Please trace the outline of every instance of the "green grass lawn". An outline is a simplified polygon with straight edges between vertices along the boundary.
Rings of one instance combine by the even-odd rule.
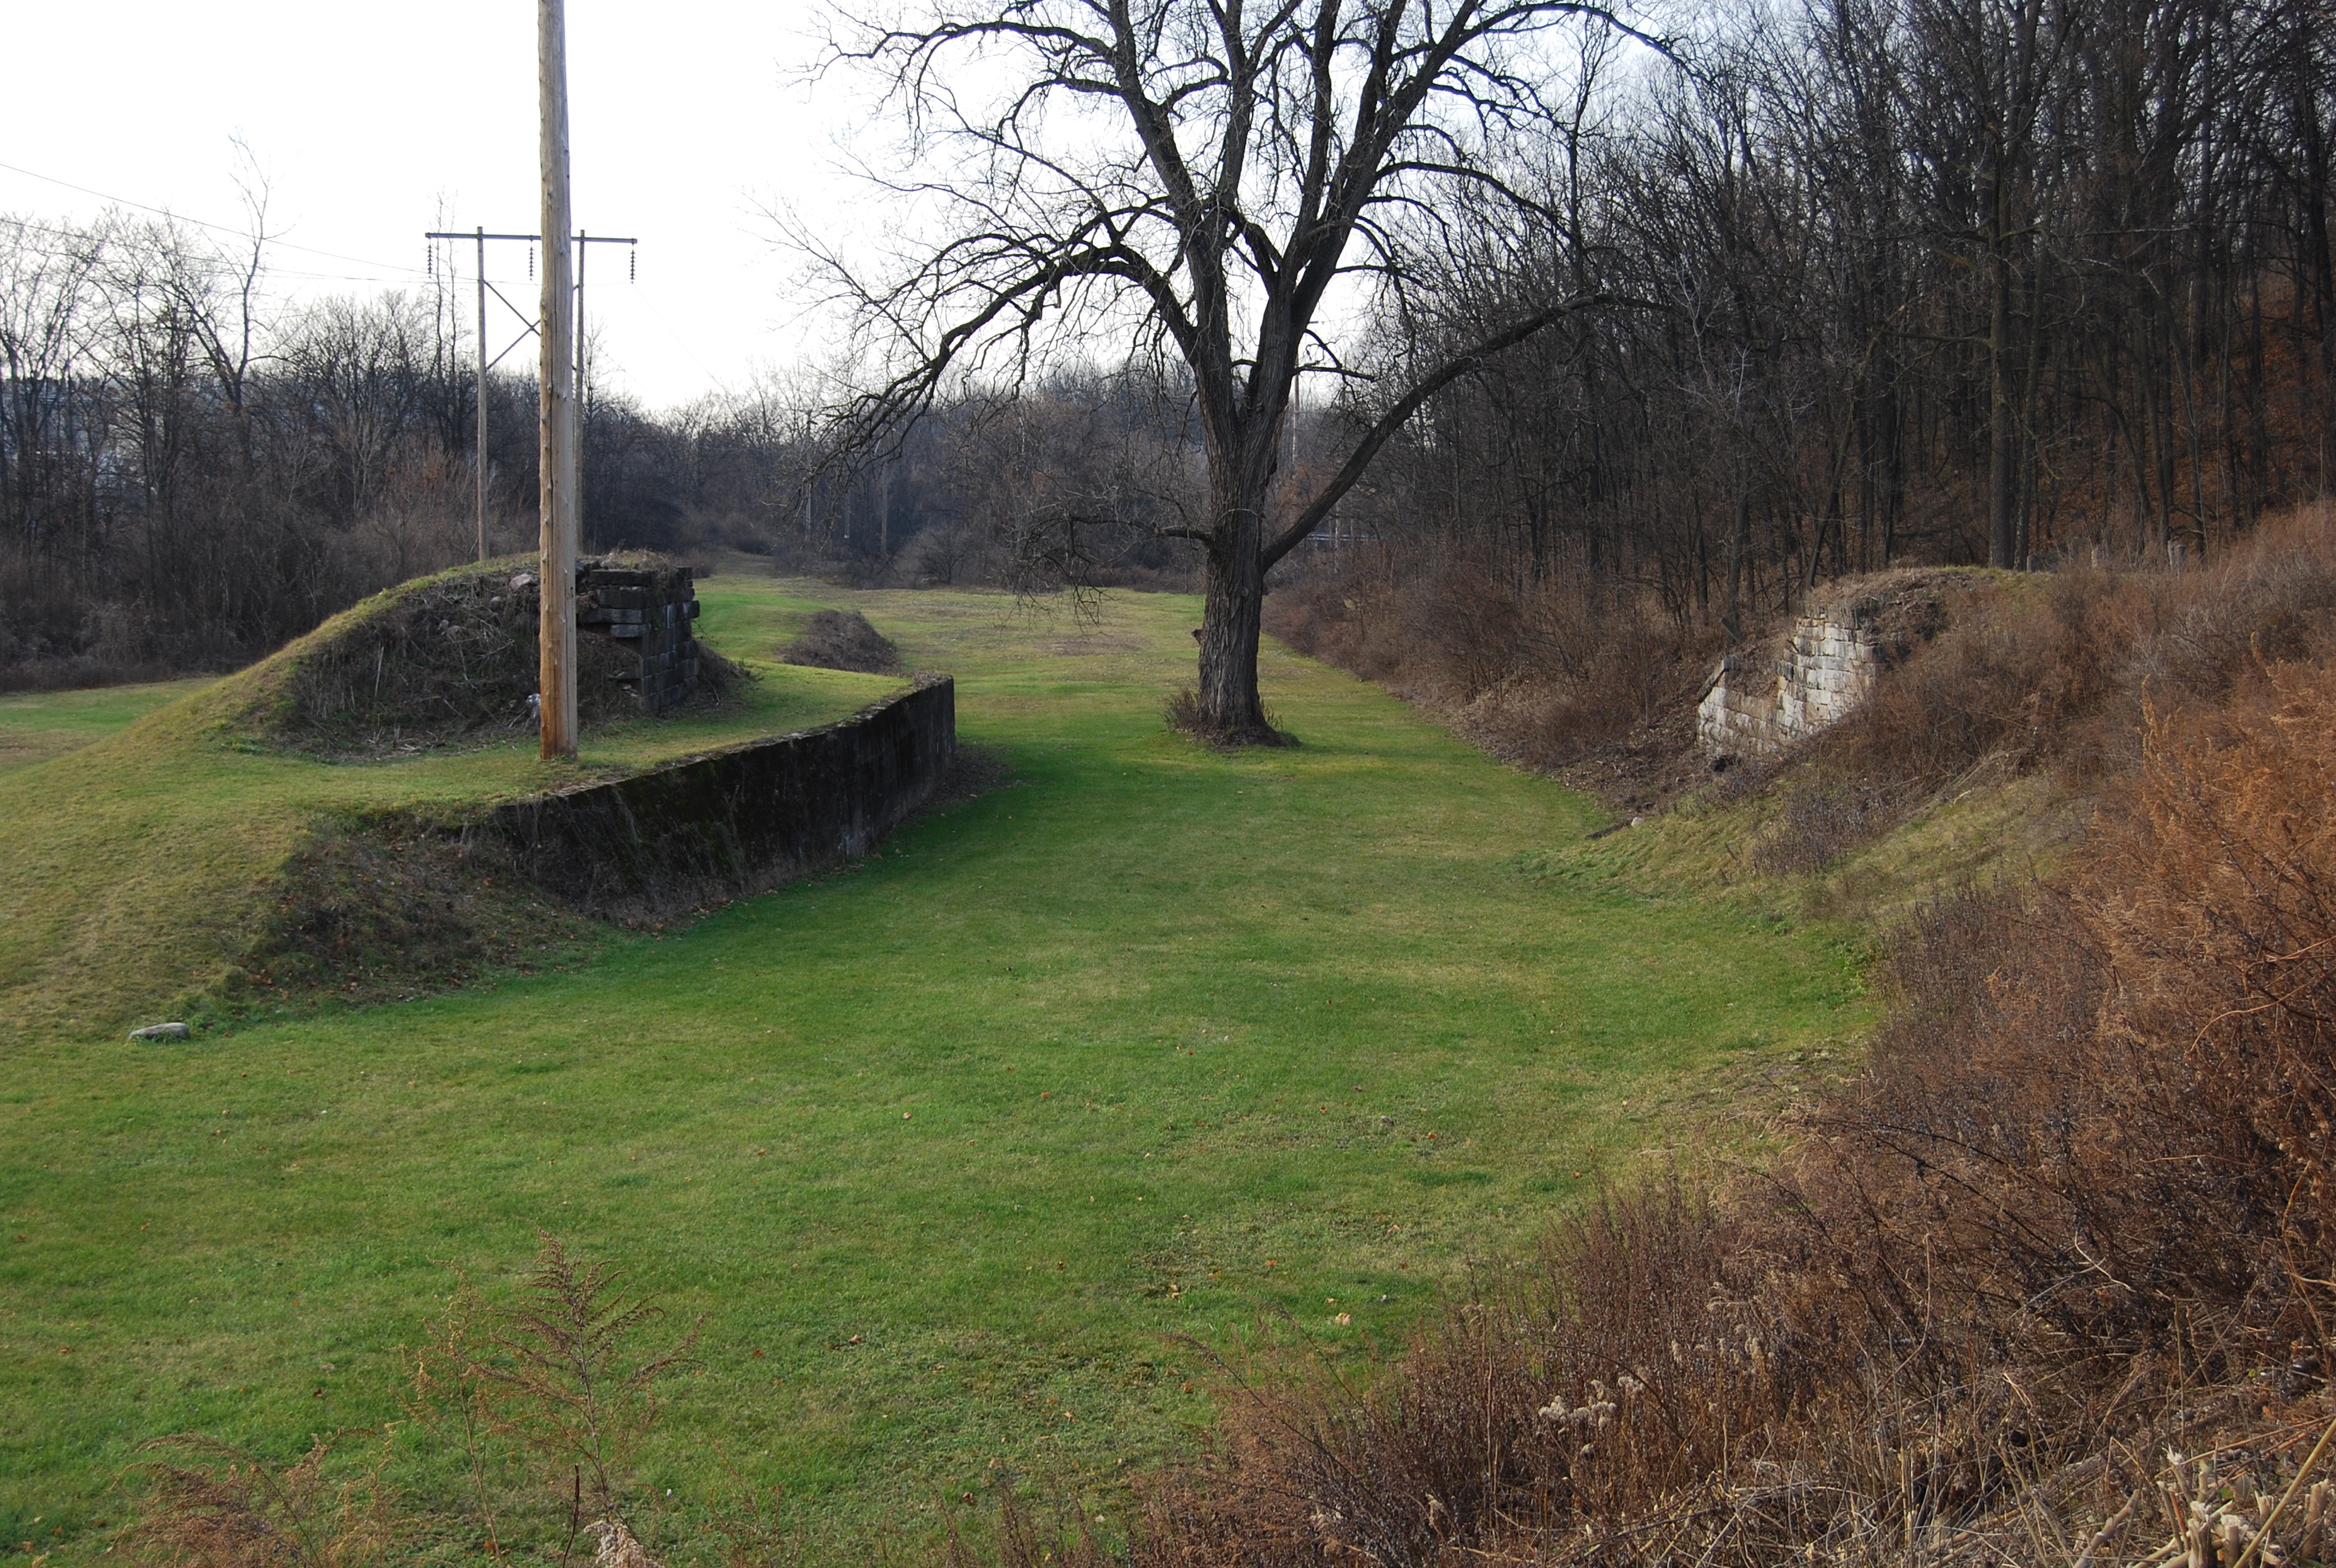
[[[151,710],[198,691],[209,684],[207,677],[70,691],[0,695],[0,774],[47,760],[112,735]]]
[[[706,1322],[700,1370],[678,1388],[647,1470],[683,1518],[738,1476],[784,1492],[834,1558],[880,1520],[913,1536],[1000,1460],[1110,1501],[1116,1478],[1186,1444],[1210,1416],[1202,1355],[1269,1310],[1334,1359],[1391,1345],[1473,1263],[1517,1251],[1601,1179],[1626,1181],[1712,1119],[1682,1107],[1858,1032],[1867,1016],[1851,959],[1822,931],[1644,884],[1561,873],[1601,813],[1588,800],[1492,763],[1370,686],[1274,649],[1265,657],[1267,698],[1303,746],[1221,756],[1163,731],[1161,699],[1190,673],[1193,600],[1121,595],[1093,627],[1015,616],[1011,599],[718,579],[703,585],[709,632],[733,655],[767,652],[814,603],[861,608],[920,667],[956,673],[961,737],[1007,753],[1018,782],[916,823],[855,871],[740,904],[679,932],[614,938],[589,966],[406,1004],[256,1027],[180,1047],[134,1046],[57,1023],[20,1036],[0,1079],[0,1541],[54,1544],[62,1564],[102,1551],[107,1483],[141,1437],[200,1428],[288,1458],[314,1430],[395,1418],[395,1346],[414,1342],[461,1271],[502,1293],[548,1227]],[[162,711],[121,735],[0,782],[50,802],[52,825],[137,879],[137,852],[73,821],[73,792],[112,745],[148,745],[158,768],[201,739]],[[218,799],[277,800],[279,760],[206,755],[194,770]],[[415,1456],[413,1485],[426,1505],[458,1504],[445,1465]]]

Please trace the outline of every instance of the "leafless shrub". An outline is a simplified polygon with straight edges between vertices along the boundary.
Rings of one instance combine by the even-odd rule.
[[[0,559],[0,690],[46,690],[163,679],[177,672],[152,656],[139,631],[138,618],[127,605],[91,599],[51,570],[42,570],[21,560]]]
[[[992,550],[988,529],[977,520],[953,515],[932,522],[915,535],[899,555],[898,573],[913,586],[948,587],[982,582],[991,575]]]
[[[593,1568],[660,1568],[639,1533],[653,1509],[633,1483],[632,1457],[660,1416],[659,1387],[692,1364],[696,1326],[660,1350],[641,1350],[634,1342],[664,1314],[655,1301],[625,1293],[620,1270],[573,1256],[558,1238],[539,1232],[542,1242],[517,1303],[498,1307],[463,1280],[418,1346],[403,1352],[408,1383],[401,1401],[413,1430],[458,1454],[471,1496],[461,1513],[460,1547],[448,1540],[448,1514],[417,1509],[390,1486],[391,1436],[384,1431],[368,1466],[336,1466],[332,1458],[353,1432],[323,1437],[299,1460],[280,1467],[227,1442],[189,1434],[157,1440],[122,1478],[137,1515],[116,1543],[130,1562],[155,1568],[351,1568],[476,1553],[495,1563],[554,1562],[574,1568],[588,1549]],[[735,1498],[716,1510],[700,1544],[716,1548],[732,1568],[772,1568],[803,1559],[803,1541],[733,1472]]]
[[[1681,694],[1713,648],[1711,635],[1686,630],[1639,592],[1624,585],[1557,575],[1520,585],[1485,559],[1392,552],[1312,565],[1266,599],[1267,628],[1289,645],[1453,716],[1469,735],[1499,754],[1537,766],[1558,766],[1630,732]]]
[[[1188,734],[1198,733],[1201,725],[1200,709],[1197,695],[1190,687],[1182,687],[1172,693],[1163,702],[1163,718],[1171,729]]]
[[[494,1309],[465,1281],[420,1347],[408,1352],[407,1412],[421,1427],[462,1447],[476,1523],[489,1555],[502,1562],[515,1534],[544,1534],[562,1563],[569,1562],[585,1534],[594,1535],[600,1556],[639,1550],[630,1533],[638,1506],[630,1473],[632,1457],[659,1417],[658,1385],[691,1364],[698,1330],[694,1326],[661,1352],[640,1352],[631,1341],[664,1314],[654,1301],[623,1294],[621,1271],[603,1262],[578,1261],[557,1237],[539,1232],[542,1242],[519,1304]],[[511,1473],[516,1466],[531,1474],[532,1485],[514,1488]]]
[[[1017,1476],[1010,1470],[999,1472],[993,1488],[995,1510],[984,1553],[976,1550],[951,1521],[948,1524],[939,1558],[948,1568],[1106,1568],[1119,1561],[1095,1534],[1087,1515],[1072,1501],[1035,1508],[1017,1490]]]
[[[1227,750],[1253,746],[1292,746],[1299,744],[1295,736],[1281,729],[1278,716],[1270,707],[1261,706],[1262,727],[1231,731],[1212,727],[1205,718],[1198,694],[1189,687],[1176,688],[1163,703],[1163,717],[1168,727],[1217,749]]]
[[[2118,980],[2117,1004],[2104,1034],[2135,1050],[2171,1046],[2206,1092],[2206,1104],[2233,1125],[2243,1169],[2268,1174],[2256,1199],[2278,1222],[2263,1243],[2316,1259],[2336,1247],[2336,825],[2328,806],[2336,794],[2336,678],[2290,667],[2272,673],[2262,694],[2214,716],[2185,721],[2154,716],[2145,735],[2143,772],[2119,832],[2108,839],[2082,891],[2085,912]],[[2274,1273],[2286,1268],[2284,1250],[2261,1260]]]
[[[507,1426],[490,1397],[490,1385],[479,1371],[479,1358],[491,1352],[490,1311],[474,1286],[465,1278],[459,1281],[443,1315],[429,1325],[423,1343],[404,1352],[410,1384],[401,1401],[407,1416],[423,1429],[460,1445],[482,1542],[489,1556],[500,1563],[505,1553],[501,1523],[502,1493],[495,1476],[509,1451]]]
[[[1769,873],[1792,874],[1822,871],[1852,851],[1883,833],[1903,818],[1903,807],[1893,793],[1864,782],[1822,777],[1799,781],[1787,789],[1776,822],[1753,852],[1754,864]]]
[[[698,1332],[695,1326],[662,1352],[639,1356],[628,1342],[638,1330],[664,1316],[659,1305],[621,1293],[622,1271],[604,1262],[574,1261],[558,1238],[540,1232],[542,1246],[526,1285],[526,1302],[498,1313],[497,1355],[472,1362],[472,1369],[501,1425],[536,1461],[550,1485],[570,1482],[577,1505],[594,1517],[618,1519],[631,1503],[629,1466],[633,1453],[657,1419],[659,1379],[690,1364]]]
[[[1982,584],[1948,597],[1948,630],[1882,681],[1858,717],[1828,736],[1823,749],[1844,771],[1866,779],[1934,787],[1992,758],[2015,771],[2036,765],[2068,744],[2075,725],[2094,714],[2114,688],[2121,658],[2145,618],[2137,602],[2156,586],[2134,577],[2062,577],[2034,589]]]
[[[2073,570],[1952,596],[1945,632],[1883,681],[1855,722],[1839,726],[1818,748],[1836,767],[1872,782],[1934,788],[1987,764],[2019,772],[2052,764],[2088,784],[2136,767],[2146,707],[2165,712],[2220,703],[2269,665],[2319,657],[2336,646],[2336,528],[2322,509],[2308,508],[2267,523],[2207,569],[2183,574]]]

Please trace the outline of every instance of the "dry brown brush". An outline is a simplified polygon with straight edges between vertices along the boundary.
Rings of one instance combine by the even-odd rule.
[[[662,1413],[661,1385],[691,1365],[699,1331],[695,1325],[661,1350],[644,1350],[637,1340],[664,1315],[655,1300],[625,1293],[622,1270],[572,1255],[560,1240],[546,1232],[519,1301],[493,1309],[464,1283],[423,1346],[408,1356],[413,1382],[406,1410],[423,1428],[459,1444],[471,1485],[471,1524],[497,1560],[521,1541],[568,1562],[591,1535],[601,1557],[622,1553],[648,1505],[634,1476],[634,1456]]]
[[[1752,856],[1756,869],[1781,875],[1821,871],[1930,804],[1979,784],[2043,773],[2067,799],[2087,800],[2138,768],[2146,712],[2170,715],[2211,709],[2260,686],[2265,669],[2336,655],[2336,522],[2324,508],[2306,508],[2269,524],[2206,567],[2183,572],[2069,570],[2045,576],[1919,573],[1937,590],[1937,634],[1892,667],[1857,716],[1784,755],[1731,772],[1717,793],[1737,796],[1773,788],[1781,800]]]
[[[661,1415],[661,1388],[693,1364],[696,1327],[657,1350],[638,1343],[664,1315],[655,1300],[625,1292],[621,1271],[572,1254],[558,1238],[545,1234],[517,1301],[495,1307],[465,1281],[418,1348],[406,1351],[405,1429],[325,1437],[288,1466],[198,1434],[159,1438],[122,1480],[133,1518],[115,1543],[131,1562],[162,1568],[370,1568],[371,1563],[448,1559],[657,1568],[641,1537],[664,1523],[633,1468],[636,1454]],[[394,1461],[416,1445],[454,1463],[469,1495],[427,1508],[389,1484]],[[735,1508],[721,1522],[735,1548],[750,1538],[757,1549],[733,1561],[781,1562],[785,1537]],[[369,1465],[336,1463],[336,1451],[360,1435],[377,1438]]]
[[[1298,651],[1318,657],[1454,717],[1472,737],[1502,755],[1536,766],[1559,766],[1674,707],[1693,708],[1692,686],[1719,649],[1720,632],[1681,623],[1636,585],[1567,575],[1523,581],[1488,555],[1421,550],[1368,554],[1339,563],[1312,563],[1268,597],[1266,629]]]
[[[1861,715],[1786,761],[1810,765],[1801,823],[1784,824],[1767,871],[1810,871],[1893,825],[1926,800],[1971,780],[2052,767],[2086,791],[2136,767],[2143,711],[2223,702],[2265,664],[2315,659],[2336,650],[2336,515],[2322,502],[2279,515],[2189,570],[2111,570],[2076,565],[2048,574],[1903,571],[1825,584],[1806,604],[1925,586],[1936,606]],[[1676,793],[1656,780],[1705,774],[1694,752],[1692,709],[1722,650],[1723,631],[1637,584],[1572,572],[1523,579],[1492,554],[1444,541],[1411,541],[1301,562],[1267,600],[1267,628],[1284,641],[1447,716],[1469,736],[1507,759],[1552,769],[1610,753],[1621,766],[1574,775],[1640,811]],[[1789,617],[1746,629],[1757,649],[1781,636]],[[1765,767],[1747,788],[1776,776]]]
[[[130,1562],[159,1568],[363,1568],[393,1561],[408,1536],[394,1495],[382,1478],[387,1445],[361,1470],[330,1474],[327,1464],[348,1433],[316,1438],[308,1451],[289,1465],[277,1466],[232,1445],[196,1437],[166,1437],[146,1446],[152,1457],[131,1466],[131,1482],[146,1494],[141,1516],[123,1532],[116,1544]]]
[[[2146,708],[2162,713],[2223,703],[2266,666],[2323,657],[2336,640],[2336,516],[2312,506],[2268,523],[2207,566],[2185,572],[2073,570],[2040,576],[1981,578],[1946,596],[1943,632],[1880,685],[1855,722],[1833,732],[1820,750],[1843,772],[1872,781],[1937,788],[1984,768],[2015,771],[2055,764],[2088,785],[2128,774],[2137,764]]]
[[[1270,706],[1261,706],[1262,726],[1226,730],[1212,726],[1203,713],[1198,693],[1191,687],[1179,687],[1163,700],[1161,715],[1167,727],[1214,749],[1230,751],[1253,747],[1289,747],[1299,744],[1295,735],[1281,728],[1280,717]]]

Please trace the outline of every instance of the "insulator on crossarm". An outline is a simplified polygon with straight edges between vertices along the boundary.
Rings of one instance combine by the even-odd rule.
[[[531,242],[528,248],[528,255],[527,276],[530,281],[535,278],[535,247]]]
[[[637,270],[638,258],[638,252],[637,248],[628,248],[628,282],[637,281],[638,274]]]

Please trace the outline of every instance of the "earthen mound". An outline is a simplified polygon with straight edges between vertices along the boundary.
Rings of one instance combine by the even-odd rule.
[[[781,653],[781,659],[788,664],[883,675],[899,671],[901,666],[898,647],[877,631],[861,612],[826,609],[815,612],[799,637]]]
[[[254,717],[261,739],[331,757],[376,756],[488,742],[533,731],[527,699],[538,689],[540,591],[531,558],[508,558],[409,581],[361,602],[288,648]],[[638,716],[638,661],[628,643],[586,630],[577,639],[579,717],[587,727]],[[698,701],[712,700],[745,672],[704,649],[700,654]]]

